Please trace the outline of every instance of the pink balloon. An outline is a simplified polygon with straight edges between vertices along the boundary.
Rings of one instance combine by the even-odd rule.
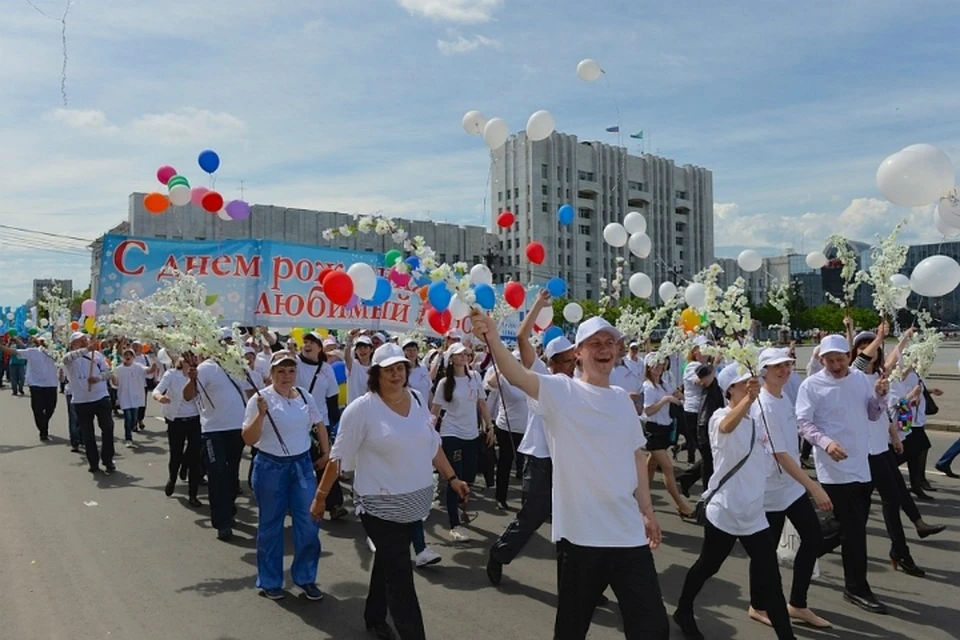
[[[205,187],[199,186],[193,188],[191,192],[191,200],[192,204],[198,207],[202,207],[202,203],[203,197],[210,191]]]
[[[392,268],[389,273],[389,277],[390,281],[400,287],[406,287],[409,283],[411,279],[410,274],[399,272]]]
[[[176,169],[169,165],[165,165],[160,167],[157,171],[156,175],[159,182],[164,185],[167,185],[168,182],[173,176],[178,175]]]
[[[88,318],[92,318],[96,317],[97,308],[97,304],[95,300],[91,299],[87,299],[82,303],[81,308],[81,313]]]

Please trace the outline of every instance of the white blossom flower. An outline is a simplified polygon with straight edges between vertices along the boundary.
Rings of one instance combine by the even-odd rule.
[[[323,230],[322,235],[322,239],[329,241],[333,240],[337,234],[337,230],[330,228]]]
[[[354,232],[353,228],[347,225],[344,225],[339,228],[339,235],[346,237],[351,237]]]

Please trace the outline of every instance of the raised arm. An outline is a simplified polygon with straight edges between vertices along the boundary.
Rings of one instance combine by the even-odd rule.
[[[490,317],[478,310],[474,310],[471,315],[474,336],[486,342],[492,355],[495,359],[501,374],[509,383],[517,387],[535,401],[539,398],[539,379],[537,375],[523,366],[519,361],[515,359],[499,337],[496,325]]]
[[[760,390],[759,381],[755,378],[751,378],[747,383],[747,395],[735,406],[731,410],[727,415],[722,418],[719,424],[719,429],[721,433],[728,434],[734,431],[743,419],[749,414],[751,406],[756,399]]]
[[[541,310],[552,303],[549,291],[545,288],[539,291],[537,297],[531,310],[525,317],[520,326],[517,333],[518,346],[521,356],[521,362],[525,368],[531,368],[536,358],[536,351],[529,339],[534,328],[535,322]]]

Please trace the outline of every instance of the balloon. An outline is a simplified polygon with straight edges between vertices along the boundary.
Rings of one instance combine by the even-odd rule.
[[[542,343],[544,347],[548,344],[555,339],[563,336],[563,330],[556,326],[552,326],[544,331],[542,339]]]
[[[563,308],[563,315],[566,320],[571,323],[578,323],[582,318],[584,313],[581,305],[575,302],[570,302]]]
[[[673,282],[666,281],[661,284],[658,290],[660,298],[665,302],[674,298],[678,291],[676,286]]]
[[[37,327],[32,327],[27,330],[28,335],[36,335],[39,333],[39,329],[35,328]]]
[[[448,288],[446,282],[442,281],[437,281],[430,285],[428,291],[428,299],[433,308],[440,312],[444,311],[449,307],[452,298],[452,294]]]
[[[572,223],[574,219],[574,210],[572,206],[568,204],[563,204],[558,210],[558,219],[560,223],[564,225],[568,225]]]
[[[476,301],[479,306],[485,310],[489,311],[493,309],[496,303],[496,295],[492,286],[487,283],[480,283],[475,286],[474,291]]]
[[[450,310],[445,310],[441,312],[436,309],[430,309],[427,315],[429,325],[439,334],[445,334],[450,328],[452,320],[452,316]]]
[[[586,82],[592,82],[598,79],[602,75],[603,71],[597,61],[588,58],[579,62],[576,73],[578,78]]]
[[[346,383],[347,379],[347,375],[346,364],[342,361],[336,361],[332,366],[337,384],[342,384]]]
[[[220,167],[220,159],[217,153],[209,149],[201,152],[198,157],[198,164],[202,170],[210,174],[214,173]]]
[[[201,204],[203,209],[210,213],[217,213],[223,208],[224,204],[223,197],[215,191],[210,191],[202,197]]]
[[[470,271],[470,283],[477,285],[481,284],[492,285],[493,283],[493,275],[491,270],[484,264],[475,264]]]
[[[922,260],[914,269],[910,277],[911,287],[913,291],[922,296],[939,297],[950,293],[960,285],[960,266],[956,261],[949,257],[941,255],[935,255]]]
[[[504,298],[510,306],[518,310],[524,303],[526,296],[526,292],[524,288],[519,282],[511,281],[504,286]]]
[[[183,185],[189,187],[189,182],[187,178],[183,176],[179,175],[175,175],[168,180],[167,184],[168,190],[178,185]]]
[[[425,285],[424,286],[420,286],[417,290],[418,295],[423,303],[426,303],[428,300],[428,295],[429,287]]]
[[[607,224],[603,231],[603,238],[608,244],[614,247],[623,247],[628,241],[628,235],[622,224],[614,223]]]
[[[535,328],[541,331],[553,324],[553,316],[554,314],[552,306],[547,306],[540,311],[535,321]]]
[[[302,349],[304,337],[305,332],[303,328],[294,328],[290,330],[290,336],[294,341],[298,347]]]
[[[94,335],[96,332],[96,328],[95,319],[92,317],[88,317],[84,322],[84,328],[88,334]]]
[[[878,187],[887,199],[896,204],[907,206],[921,206],[935,202],[955,187],[955,170],[948,156],[940,149],[928,144],[919,144],[910,146],[886,158],[877,170],[876,178]]]
[[[168,367],[173,366],[173,361],[166,349],[162,348],[158,351],[157,360],[162,364]]]
[[[164,165],[159,168],[156,173],[156,177],[161,184],[166,185],[173,176],[177,175],[177,171],[173,167],[168,165]]]
[[[948,227],[960,229],[960,195],[956,190],[952,190],[949,194],[941,199],[937,205],[937,210],[941,219]]]
[[[7,319],[11,321],[15,319],[15,314],[11,312],[10,312],[6,314]]]
[[[540,110],[533,113],[529,118],[526,127],[527,138],[532,141],[540,141],[549,137],[555,131],[555,119],[549,111]]]
[[[169,205],[169,200],[167,196],[158,192],[154,192],[147,194],[144,198],[144,207],[150,214],[161,214],[166,210]]]
[[[324,277],[321,284],[325,295],[332,303],[340,305],[346,305],[350,300],[354,294],[354,285],[352,280],[348,274],[341,270],[333,270]]]
[[[169,193],[169,202],[175,206],[184,206],[190,203],[192,196],[190,188],[187,185],[179,184],[170,188]]]
[[[388,267],[393,267],[398,261],[402,259],[402,254],[400,250],[392,249],[385,254],[385,265]]]
[[[647,226],[646,220],[642,214],[636,211],[630,211],[625,217],[623,221],[623,225],[628,234],[645,233]]]
[[[46,318],[42,318],[41,317],[40,322],[41,327],[45,327],[49,326],[49,320]]]
[[[650,254],[652,247],[652,241],[646,233],[638,232],[629,236],[628,247],[632,254],[641,259],[647,258]]]
[[[198,207],[202,207],[202,198],[210,191],[206,187],[198,186],[192,188],[191,193],[191,202],[194,206]]]
[[[515,220],[515,216],[511,211],[507,210],[500,213],[497,219],[497,223],[500,228],[508,228],[514,224]]]
[[[689,307],[681,313],[680,322],[681,327],[688,333],[695,331],[700,325],[701,320],[699,315],[695,309]]]
[[[828,260],[822,251],[813,251],[806,256],[806,263],[808,267],[815,270],[820,269],[827,264]]]
[[[652,295],[653,289],[653,284],[651,279],[645,273],[633,273],[629,280],[629,288],[631,292],[634,295],[641,298],[648,298]]]
[[[534,241],[528,244],[525,251],[527,259],[534,264],[542,264],[545,258],[545,248],[540,242]]]
[[[697,308],[702,307],[705,303],[706,292],[705,287],[702,283],[694,282],[687,286],[684,293],[684,299],[690,307]]]
[[[889,280],[891,285],[898,288],[910,288],[910,280],[906,275],[899,273],[892,275]]]
[[[741,252],[738,257],[737,261],[740,268],[747,272],[754,272],[758,270],[762,267],[762,258],[758,252],[752,249],[748,249]]]
[[[231,221],[233,220],[226,211],[225,209],[221,209],[215,213],[220,220],[227,221]]]
[[[242,200],[233,200],[226,204],[224,208],[228,215],[234,220],[244,220],[250,217],[251,213],[251,209],[249,204]]]
[[[18,335],[18,331],[14,328],[11,328],[7,330],[7,335],[14,337]]]
[[[554,277],[547,281],[545,286],[552,297],[557,298],[564,296],[567,291],[567,283],[562,277]]]
[[[419,270],[420,266],[420,259],[416,256],[409,256],[405,261],[408,266],[410,267],[411,271]]]
[[[372,298],[375,292],[377,284],[377,275],[373,268],[368,264],[362,262],[358,262],[353,264],[348,268],[347,273],[352,279],[354,286],[354,292],[360,299],[368,299]]]
[[[509,136],[509,129],[507,124],[502,118],[492,118],[484,126],[483,136],[486,143],[491,150],[496,150],[503,146]]]
[[[389,272],[389,277],[390,281],[400,287],[407,287],[412,279],[411,274],[398,271],[393,267]]]
[[[28,319],[24,321],[24,326],[26,329],[30,329],[34,328],[34,324],[32,320]]]
[[[950,199],[945,198],[939,202],[934,212],[934,224],[937,231],[946,238],[953,238],[960,234],[960,228],[955,227],[954,225],[960,226],[960,206],[953,207]]]
[[[95,300],[91,299],[86,299],[81,306],[81,311],[82,315],[86,316],[91,318],[96,316],[97,310],[97,304]]]
[[[75,331],[74,332],[78,331],[80,327],[79,322],[75,321],[72,321],[69,326],[70,326],[71,331]]]
[[[371,298],[367,300],[363,300],[363,304],[367,306],[380,306],[387,302],[392,294],[392,287],[388,279],[382,276],[376,276],[375,287],[375,291]]]
[[[471,110],[464,115],[462,121],[462,128],[470,135],[478,136],[483,134],[484,128],[487,121],[483,114],[477,110]]]
[[[902,309],[907,307],[911,291],[909,287],[903,289],[899,289],[896,297],[894,301],[894,305],[895,309]]]
[[[343,304],[345,310],[350,311],[357,307],[360,302],[359,298],[356,294],[352,294],[350,298],[344,306]]]
[[[448,308],[454,320],[461,320],[467,317],[470,313],[470,306],[458,296],[453,296],[449,304]]]

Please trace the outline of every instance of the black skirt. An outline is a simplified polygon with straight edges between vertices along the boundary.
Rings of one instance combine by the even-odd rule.
[[[647,440],[646,451],[655,451],[668,449],[672,444],[673,424],[664,425],[647,421],[644,425],[644,433]]]

